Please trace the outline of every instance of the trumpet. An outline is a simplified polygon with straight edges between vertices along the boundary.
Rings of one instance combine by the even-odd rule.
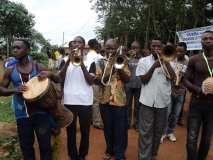
[[[73,50],[74,52],[71,59],[71,63],[75,66],[80,66],[81,64],[82,59],[81,56],[81,50],[78,48],[77,48]]]

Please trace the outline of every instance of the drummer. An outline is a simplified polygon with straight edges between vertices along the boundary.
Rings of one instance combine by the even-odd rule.
[[[17,125],[17,129],[19,138],[19,141],[24,160],[35,160],[35,152],[33,146],[35,137],[34,136],[34,132],[37,138],[40,150],[40,156],[42,160],[52,160],[51,143],[51,119],[48,113],[39,105],[35,103],[32,104],[26,103],[22,97],[22,93],[28,89],[24,84],[28,81],[33,77],[38,75],[42,71],[46,71],[47,68],[38,63],[29,60],[28,55],[30,51],[30,45],[28,41],[24,39],[19,39],[14,41],[13,46],[13,55],[17,60],[16,64],[6,69],[4,74],[3,79],[0,83],[0,91],[3,96],[8,96],[13,95],[13,108],[15,115]],[[49,78],[57,83],[60,80],[52,74]],[[9,88],[10,82],[13,84],[13,88]]]

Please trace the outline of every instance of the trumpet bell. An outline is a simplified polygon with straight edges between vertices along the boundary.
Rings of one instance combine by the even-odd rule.
[[[74,66],[80,66],[81,64],[81,58],[78,56],[74,56],[72,63]]]

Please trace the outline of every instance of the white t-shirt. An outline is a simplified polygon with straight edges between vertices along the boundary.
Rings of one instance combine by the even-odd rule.
[[[150,107],[160,108],[164,108],[169,106],[171,101],[171,82],[168,80],[166,78],[162,69],[162,68],[158,67],[160,68],[156,68],[153,73],[152,76],[147,84],[143,84],[142,82],[141,92],[139,101],[143,104]],[[151,56],[145,57],[140,59],[138,65],[136,69],[136,76],[138,76],[145,75],[149,70],[151,68],[155,61],[153,55],[149,55]]]
[[[67,69],[66,74],[64,85],[64,104],[67,105],[92,105],[93,103],[93,90],[92,86],[87,83],[84,77],[83,71],[82,70],[80,66],[75,66],[71,63],[70,63]],[[90,67],[92,63],[90,60],[89,64],[87,61],[84,61],[84,63],[88,71],[89,71]]]

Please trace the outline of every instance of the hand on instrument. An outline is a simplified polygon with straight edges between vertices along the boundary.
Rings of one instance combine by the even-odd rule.
[[[22,85],[14,89],[14,93],[16,94],[20,94],[28,90],[28,87],[26,85]]]
[[[157,59],[153,65],[154,69],[155,68],[161,67],[160,61],[158,60]]]

